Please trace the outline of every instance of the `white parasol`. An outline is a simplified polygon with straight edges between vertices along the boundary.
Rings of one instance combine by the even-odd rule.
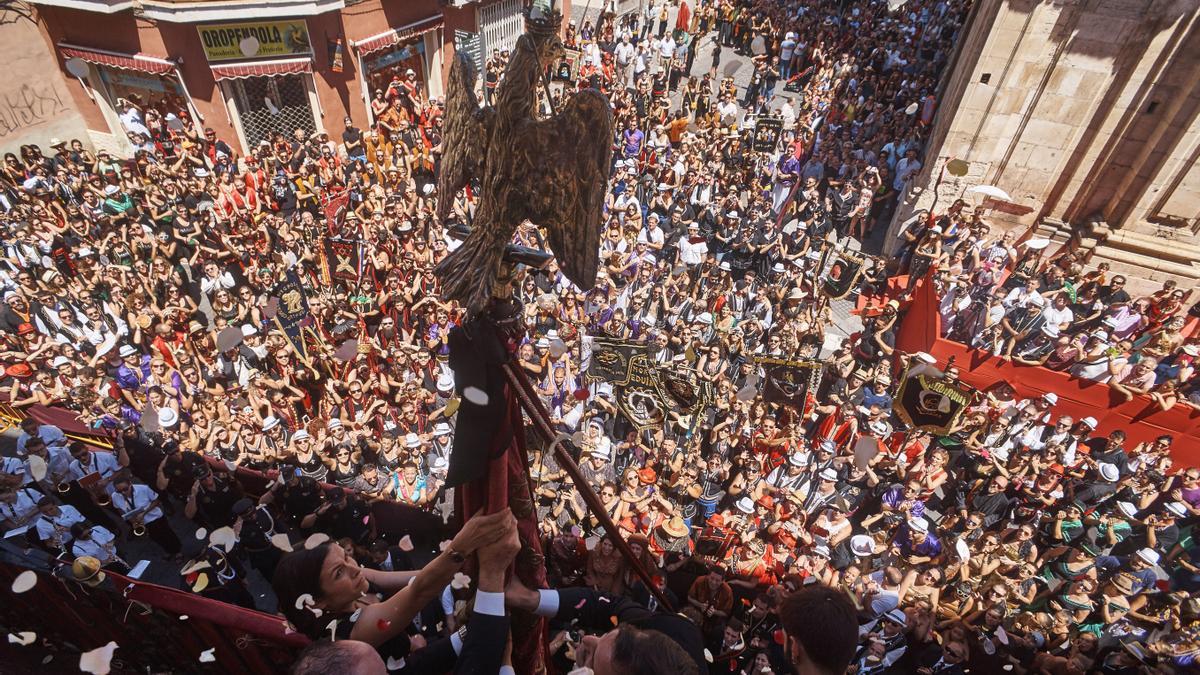
[[[1012,197],[1003,190],[995,186],[989,185],[978,185],[969,189],[969,191],[989,196],[998,200],[1009,202],[1013,201]]]

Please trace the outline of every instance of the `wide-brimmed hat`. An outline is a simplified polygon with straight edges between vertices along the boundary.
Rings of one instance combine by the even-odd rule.
[[[873,555],[874,551],[874,540],[869,536],[865,534],[859,534],[851,536],[850,543],[850,549],[853,554],[858,557],[867,557]]]
[[[688,528],[681,517],[674,516],[664,521],[658,526],[668,535],[674,537],[681,537],[686,536],[689,532]]]

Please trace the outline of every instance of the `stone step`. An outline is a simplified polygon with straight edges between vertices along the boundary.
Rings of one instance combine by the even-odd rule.
[[[1112,232],[1105,243],[1114,248],[1122,249],[1148,255],[1157,258],[1165,258],[1189,266],[1193,260],[1200,260],[1200,247],[1190,242],[1188,237],[1168,238],[1149,233],[1123,229]]]
[[[1093,268],[1101,262],[1107,262],[1110,267],[1110,276],[1120,274],[1127,277],[1126,291],[1135,297],[1148,295],[1160,289],[1164,281],[1172,279],[1185,289],[1195,287],[1200,281],[1200,267],[1182,264],[1152,256],[1110,247],[1105,243],[1096,248],[1089,262],[1089,268]]]

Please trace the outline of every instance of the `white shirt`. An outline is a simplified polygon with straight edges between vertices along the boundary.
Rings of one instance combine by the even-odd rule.
[[[678,242],[680,261],[686,265],[697,265],[702,263],[708,251],[708,246],[706,241],[702,239],[697,243],[692,243],[688,237],[684,236]]]
[[[145,484],[132,484],[132,499],[127,499],[124,494],[114,490],[111,495],[112,505],[120,511],[125,519],[130,519],[126,514],[143,507],[156,499],[159,494]],[[160,506],[156,506],[143,514],[142,523],[150,523],[162,517],[163,512]]]
[[[659,45],[659,54],[661,58],[668,59],[672,57],[676,48],[676,43],[672,37],[669,35],[661,41]]]
[[[108,478],[121,468],[115,452],[91,451],[88,458],[83,462],[73,459],[70,465],[70,476],[72,480],[78,480],[85,476],[95,473],[99,474],[101,478]]]
[[[615,50],[615,55],[617,63],[622,66],[627,66],[632,62],[636,53],[636,48],[630,43],[620,43]]]
[[[97,558],[103,566],[117,559],[115,548],[109,547],[115,540],[114,534],[102,526],[96,525],[90,528],[91,536],[88,540],[74,539],[70,550],[75,557],[90,556]]]
[[[20,488],[15,492],[16,498],[13,503],[0,503],[0,518],[12,521],[18,525],[32,514],[37,511],[37,501],[44,495],[29,488]]]
[[[63,505],[59,507],[60,512],[57,516],[49,517],[45,515],[40,516],[34,524],[39,538],[44,541],[54,541],[59,545],[69,537],[70,529],[73,525],[84,521],[83,515],[74,507],[70,505]]]
[[[1067,306],[1060,310],[1055,307],[1051,304],[1043,308],[1042,314],[1047,325],[1061,326],[1064,322],[1068,324],[1073,321],[1073,312]]]

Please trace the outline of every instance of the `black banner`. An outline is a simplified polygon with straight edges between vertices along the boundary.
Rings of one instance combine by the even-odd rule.
[[[630,341],[603,337],[592,338],[591,356],[587,374],[594,379],[614,383],[623,383],[628,377],[630,359],[636,354],[645,352],[645,344]]]
[[[940,435],[947,434],[958,418],[970,404],[972,397],[972,390],[966,385],[960,382],[948,382],[943,379],[924,374],[915,375],[910,377],[906,374],[894,402],[895,411],[902,421],[913,428],[925,430]]]
[[[799,411],[804,411],[808,392],[815,390],[822,372],[822,365],[819,361],[803,360],[793,360],[770,357],[759,357],[754,360],[764,368],[765,376],[762,390],[764,402],[779,403],[793,407]]]
[[[754,129],[753,144],[753,150],[757,152],[773,152],[781,139],[783,128],[783,119],[776,117],[759,117],[756,122]]]
[[[331,237],[325,240],[326,254],[326,262],[329,278],[357,282],[361,276],[362,256],[361,242],[353,240],[345,240]]]
[[[639,431],[662,426],[665,422],[669,405],[661,393],[661,381],[658,370],[658,366],[645,352],[635,354],[628,360],[626,381],[618,383],[616,396],[618,409],[630,420]]]
[[[307,352],[304,340],[302,336],[303,322],[309,317],[309,306],[306,293],[300,280],[294,270],[289,270],[284,280],[276,284],[270,292],[270,297],[278,299],[278,304],[274,318],[280,328],[291,342],[294,348],[307,360]]]
[[[821,281],[821,292],[831,299],[842,299],[851,292],[856,284],[861,274],[865,257],[852,251],[840,250],[832,253],[832,262],[825,271]]]

